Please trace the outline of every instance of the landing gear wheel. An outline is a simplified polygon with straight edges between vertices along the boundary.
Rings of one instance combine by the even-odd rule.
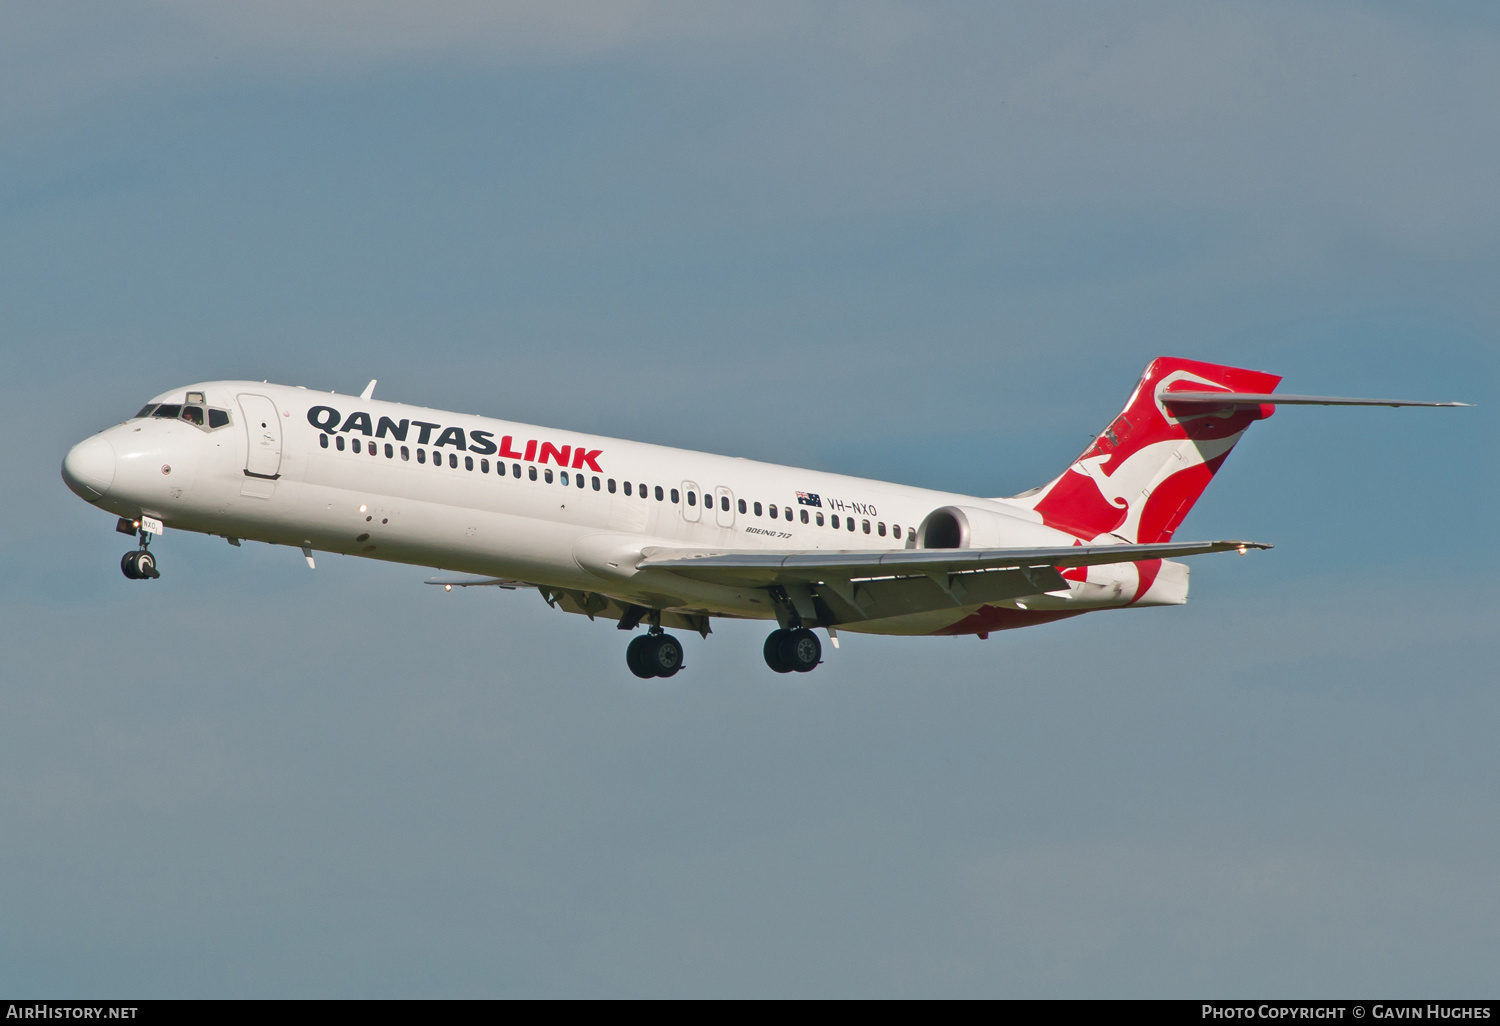
[[[121,559],[121,568],[124,575],[131,580],[146,579],[155,579],[160,577],[160,573],[156,568],[154,557],[148,550],[141,549],[126,553]]]
[[[683,667],[683,650],[679,641],[671,635],[662,634],[649,637],[651,647],[644,649],[646,656],[645,662],[650,668],[655,676],[664,678],[671,677]]]
[[[640,635],[632,639],[627,648],[626,657],[627,665],[633,674],[639,678],[647,679],[655,675],[651,668],[647,663],[646,654],[654,639],[651,635]]]
[[[790,673],[793,667],[782,658],[782,646],[792,632],[784,629],[778,629],[768,635],[763,648],[763,656],[769,668],[778,673]]]
[[[821,662],[821,643],[813,632],[805,628],[800,628],[787,632],[779,647],[779,655],[783,664],[791,670],[798,672],[809,672]]]

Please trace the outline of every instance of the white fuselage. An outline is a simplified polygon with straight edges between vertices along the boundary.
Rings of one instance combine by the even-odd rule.
[[[749,549],[866,551],[915,547],[924,518],[943,506],[966,509],[976,546],[1067,546],[1078,539],[1043,525],[1035,512],[1000,501],[374,400],[249,381],[218,381],[171,390],[151,403],[182,405],[192,393],[225,424],[217,428],[173,418],[139,416],[104,431],[76,447],[63,468],[70,487],[94,504],[126,518],[155,517],[171,528],[508,579],[575,596],[574,610],[589,612],[590,595],[695,616],[774,617],[771,599],[760,589],[706,583],[634,565],[652,547],[700,552]],[[1061,612],[1185,600],[1186,569],[1172,563],[1144,595],[1136,595],[1136,568],[1127,563],[1093,567],[1068,590],[1011,603],[1020,610]],[[942,632],[974,613],[974,607],[959,607],[844,625],[848,630],[906,634]]]

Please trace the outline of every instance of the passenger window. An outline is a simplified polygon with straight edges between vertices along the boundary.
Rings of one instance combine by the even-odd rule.
[[[720,502],[721,510],[726,512],[730,510],[730,501],[728,496],[720,496]]]
[[[488,474],[489,472],[489,464],[487,459],[480,459],[480,467],[481,473]]]
[[[534,465],[527,467],[528,476],[531,481],[536,481],[538,477],[537,469]]]
[[[638,484],[638,496],[644,500],[648,498],[648,490],[646,484]]]
[[[200,427],[204,425],[204,412],[201,406],[184,406],[182,411],[181,418],[185,421],[192,423]]]
[[[664,494],[662,486],[655,486],[654,491],[654,496],[657,501],[664,501]]]
[[[136,416],[136,418],[144,418],[149,417],[154,409],[156,408],[155,404],[148,404],[140,410]]]
[[[513,475],[514,478],[519,479],[522,477],[522,468],[519,463],[515,463],[512,465]]]
[[[892,529],[893,537],[898,540],[902,538],[902,530],[899,525],[892,525]]]
[[[384,447],[386,459],[394,458],[394,450],[391,443],[385,443]]]
[[[784,507],[784,518],[789,521],[791,521],[793,517],[791,507]],[[805,515],[806,511],[803,510],[804,515],[802,519],[803,523],[807,523],[807,519]]]
[[[567,486],[571,483],[567,471],[561,471],[559,475],[561,485]]]
[[[407,446],[404,445],[400,447],[400,456],[403,461],[409,461],[409,450]]]
[[[323,433],[320,433],[319,439],[321,448],[327,449],[329,444],[327,434]]]
[[[676,504],[680,502],[679,491],[675,488],[670,489],[670,498],[672,503]]]
[[[472,457],[466,455],[464,458],[465,469],[471,472],[474,468],[474,462]]]
[[[747,513],[747,505],[745,500],[739,499],[737,503],[738,512],[742,514]]]
[[[417,460],[418,464],[426,464],[426,455],[425,450],[421,448],[416,448]]]
[[[779,508],[773,504],[769,506],[769,514],[771,518],[776,519],[779,517]]]
[[[753,507],[755,516],[762,516],[762,512],[763,508],[761,502],[755,502]]]
[[[885,537],[887,533],[885,522],[879,522],[877,526],[877,532],[880,537]]]
[[[601,479],[595,475],[591,480],[593,490],[597,492],[601,490]]]
[[[223,410],[211,409],[208,412],[209,423],[210,429],[216,429],[227,426],[230,420],[228,412]]]
[[[576,484],[579,489],[585,488],[585,477],[580,473],[575,475]]]
[[[840,517],[837,515],[831,515],[830,520],[832,528],[836,530],[840,529]]]
[[[694,492],[689,491],[686,493],[687,497],[687,502],[689,506],[696,506],[696,497]]]
[[[607,490],[610,494],[614,494],[617,489],[617,485],[615,479],[607,479]]]
[[[632,496],[632,483],[626,480],[623,484],[623,491],[626,496]]]
[[[156,418],[167,419],[177,419],[181,412],[181,405],[164,404],[157,407],[152,416]]]
[[[336,447],[338,451],[344,451],[346,447],[345,436],[341,435],[337,435],[335,438]]]
[[[544,475],[545,483],[549,484],[553,483],[554,477],[551,467],[544,470]]]
[[[871,522],[867,520],[862,520],[861,524],[862,532],[868,535],[871,533]]]
[[[824,514],[818,511],[815,515],[817,526],[824,526]],[[805,509],[801,511],[803,515],[803,521],[805,524],[806,520],[805,518],[807,512]]]
[[[853,517],[846,517],[846,524],[848,532],[853,532],[855,529],[855,521]]]
[[[362,452],[361,445],[361,440],[358,438],[352,438],[351,443],[352,451],[357,454]]]
[[[457,469],[458,461],[456,454],[451,453],[448,455],[449,465],[451,469]]]

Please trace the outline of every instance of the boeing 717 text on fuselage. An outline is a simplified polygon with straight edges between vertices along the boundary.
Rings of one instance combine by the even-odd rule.
[[[1455,406],[1462,404],[1275,394],[1278,375],[1166,357],[1151,362],[1121,413],[1061,475],[1041,487],[1007,498],[982,498],[378,401],[371,385],[358,397],[248,381],[207,382],[167,391],[130,419],[78,443],[63,460],[63,478],[78,496],[118,517],[116,528],[139,538],[120,563],[126,578],[149,580],[160,576],[150,539],[169,528],[298,547],[312,566],[316,550],[442,569],[431,584],[536,589],[550,605],[639,632],[627,647],[627,664],[638,677],[672,676],[682,666],[682,647],[666,627],[709,633],[714,616],[777,621],[763,648],[767,665],[779,672],[812,670],[822,658],[816,629],[898,635],[979,635],[1107,609],[1182,604],[1189,589],[1185,555],[1268,547],[1244,541],[1174,542],[1174,532],[1248,426],[1285,404]]]

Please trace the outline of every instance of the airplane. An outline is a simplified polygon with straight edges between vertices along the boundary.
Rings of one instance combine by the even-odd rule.
[[[441,569],[429,585],[536,590],[549,605],[636,632],[626,649],[627,668],[639,678],[672,677],[683,666],[683,646],[666,628],[710,633],[712,617],[776,621],[762,649],[766,664],[778,673],[811,671],[822,662],[821,628],[836,648],[839,631],[891,635],[978,635],[1046,623],[1099,610],[1183,604],[1189,591],[1188,555],[1270,548],[1252,541],[1174,541],[1174,533],[1247,428],[1284,405],[1463,407],[1468,404],[1279,394],[1279,375],[1165,356],[1150,362],[1121,413],[1052,481],[1012,497],[977,497],[375,400],[373,379],[357,397],[252,381],[207,381],[161,393],[129,419],[79,442],[64,458],[61,475],[73,493],[117,517],[116,529],[138,540],[120,562],[126,578],[147,581],[161,576],[150,542],[167,528],[299,548],[311,568],[315,550]]]

